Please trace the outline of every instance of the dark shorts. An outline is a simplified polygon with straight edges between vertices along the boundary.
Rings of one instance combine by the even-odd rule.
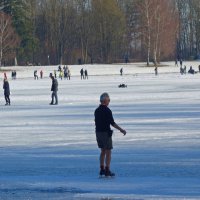
[[[112,141],[112,137],[109,137],[107,132],[96,132],[96,137],[97,143],[99,148],[107,150],[113,149]]]

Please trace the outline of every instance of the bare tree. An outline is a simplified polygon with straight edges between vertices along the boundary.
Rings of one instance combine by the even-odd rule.
[[[193,59],[198,56],[199,58],[200,54],[200,20],[199,22],[200,15],[200,2],[197,0],[175,0],[175,1],[179,15],[179,27],[178,42],[178,46],[177,51],[178,57],[182,57],[184,59]]]
[[[2,61],[7,59],[9,58],[13,58],[14,60],[16,52],[16,48],[19,43],[19,39],[12,26],[12,20],[10,16],[2,12],[0,12],[0,66],[2,65]]]
[[[151,58],[155,65],[159,62],[162,50],[166,51],[163,49],[164,45],[161,45],[167,41],[169,45],[170,44],[171,52],[173,52],[174,54],[176,41],[177,25],[178,23],[174,5],[173,0],[142,0],[137,3],[138,5],[137,7],[139,11],[139,14],[141,18],[140,23],[141,31],[142,45],[144,45],[146,49],[147,59],[146,57],[147,62],[147,66],[150,66],[149,65]],[[163,35],[165,35],[166,36],[164,38]],[[166,35],[167,31],[168,35]],[[170,23],[171,27],[169,25]]]
[[[138,8],[141,19],[140,24],[141,32],[142,42],[145,46],[147,50],[147,66],[149,66],[150,62],[150,57],[152,42],[151,34],[152,32],[153,22],[154,10],[155,12],[154,5],[154,1],[150,0],[142,0],[137,2],[137,8]]]
[[[94,24],[93,29],[93,33],[92,33],[95,38],[93,42],[95,43],[94,47],[95,47],[94,51],[99,57],[100,62],[110,62],[112,57],[116,57],[116,56],[118,52],[117,52],[120,48],[121,41],[123,40],[123,36],[125,32],[125,18],[121,10],[120,9],[116,0],[92,0],[93,24]]]
[[[165,51],[166,53],[170,47],[172,52],[175,54],[176,40],[176,36],[178,28],[177,12],[176,11],[172,0],[155,0],[155,5],[152,34],[153,48],[153,59],[155,64],[159,63],[160,59],[161,52],[165,47]],[[161,45],[166,43],[166,40],[168,45]]]
[[[90,40],[92,36],[91,32],[93,24],[92,22],[91,7],[90,0],[76,0],[77,2],[77,10],[78,16],[77,20],[78,36],[80,42],[81,53],[83,61],[83,63],[87,63],[88,61],[88,56],[90,55],[91,60],[92,58],[92,51],[89,50]]]
[[[75,24],[76,16],[76,12],[74,4],[74,1],[70,0],[64,0],[60,1],[56,0],[42,0],[40,6],[41,11],[43,14],[43,21],[45,28],[41,27],[40,29],[43,29],[45,42],[44,41],[45,46],[48,50],[47,55],[50,55],[51,59],[54,58],[53,64],[54,63],[62,63],[65,55],[66,57],[73,48],[74,48],[75,44],[74,40],[76,35],[76,22]]]

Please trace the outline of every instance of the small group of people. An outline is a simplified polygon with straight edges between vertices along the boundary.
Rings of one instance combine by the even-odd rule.
[[[182,65],[180,68],[180,74],[182,75],[187,73],[187,68],[185,65],[183,69]],[[188,74],[194,74],[198,73],[198,72],[194,70],[192,66],[191,65],[188,71]],[[200,72],[200,64],[199,66],[199,74]]]
[[[69,66],[64,66],[62,70],[62,67],[59,65],[58,67],[59,77],[62,81],[63,78],[69,80],[71,79],[71,73],[68,67]],[[56,79],[56,70],[54,70],[54,76]]]
[[[38,77],[37,70],[34,70],[34,79],[37,80],[38,80]],[[43,70],[41,70],[40,73],[40,78],[43,79]]]
[[[70,80],[71,78],[71,72],[68,67],[69,66],[65,66],[63,67],[64,73],[64,79]]]
[[[83,68],[80,70],[81,80],[84,79],[88,79],[88,73],[87,69],[84,70]]]

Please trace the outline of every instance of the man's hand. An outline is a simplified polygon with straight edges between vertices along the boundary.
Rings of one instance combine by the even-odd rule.
[[[119,126],[118,126],[116,123],[112,125],[113,127],[117,129],[122,133],[124,134],[122,135],[126,135],[126,131]]]
[[[121,131],[121,133],[123,133],[125,137],[126,133],[126,132],[123,128]]]

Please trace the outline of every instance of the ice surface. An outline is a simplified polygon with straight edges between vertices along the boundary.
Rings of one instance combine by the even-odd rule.
[[[180,76],[178,67],[169,62],[163,64],[170,65],[158,69],[160,75],[155,77],[153,68],[144,68],[142,63],[125,65],[103,65],[69,66],[72,76],[72,80],[59,80],[59,106],[49,106],[51,81],[47,76],[58,66],[36,67],[18,67],[17,80],[10,80],[11,96],[11,107],[4,106],[3,90],[1,90],[0,107],[0,200],[20,199],[78,199],[115,199],[132,199],[136,200],[143,199],[200,199],[200,79],[200,74]],[[114,147],[112,159],[112,170],[118,175],[113,179],[98,179],[99,166],[98,161],[99,151],[96,144],[94,129],[94,111],[99,103],[99,95],[105,91],[109,93],[111,97],[110,109],[112,109],[115,121],[127,130],[127,135],[123,136],[117,131],[113,132]],[[33,80],[33,73],[34,69],[43,69],[45,78],[41,80]],[[89,80],[80,80],[79,72],[82,67],[87,68],[89,73]],[[188,63],[188,61],[187,66],[193,65],[196,71],[199,62]],[[126,83],[128,88],[117,88],[120,83]],[[118,72],[123,66],[125,75],[121,77]],[[7,73],[10,78],[10,72]]]

